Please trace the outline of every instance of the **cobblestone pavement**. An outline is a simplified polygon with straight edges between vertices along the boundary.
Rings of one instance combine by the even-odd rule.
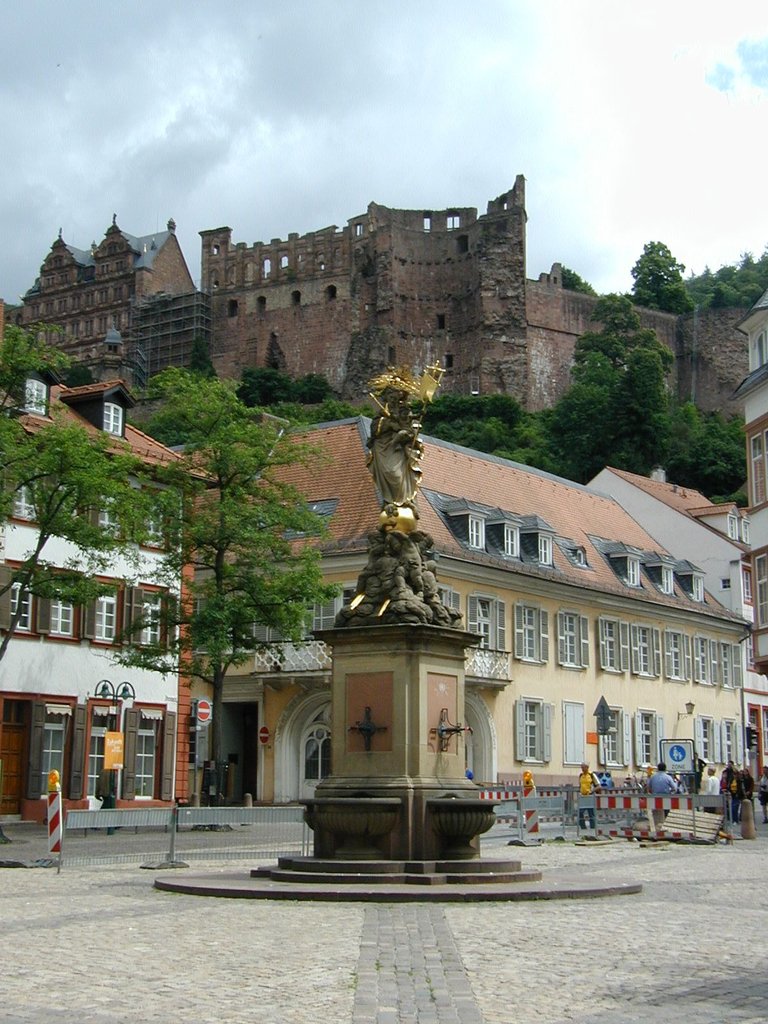
[[[496,829],[484,847],[485,856],[519,856],[525,868],[540,868],[546,878],[564,873],[608,881],[642,881],[645,890],[639,895],[604,899],[525,903],[459,904],[392,904],[296,903],[204,898],[159,892],[151,887],[155,873],[131,865],[0,870],[2,1024],[119,1024],[140,1021],[152,1024],[396,1024],[511,1024],[635,1024],[764,1024],[768,1019],[768,973],[761,945],[765,934],[768,826],[758,824],[758,840],[714,846],[549,843],[512,851]],[[0,847],[0,860],[29,860],[35,842],[22,840]],[[193,868],[224,874],[246,871],[250,865],[206,862]]]

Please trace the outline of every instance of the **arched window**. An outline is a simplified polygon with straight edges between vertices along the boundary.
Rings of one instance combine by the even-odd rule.
[[[329,726],[324,723],[317,723],[306,737],[304,743],[303,757],[304,773],[304,780],[311,782],[319,782],[330,774],[331,746],[331,738]]]
[[[300,306],[301,302],[301,292],[298,290],[294,290],[291,294],[291,298],[293,306]]]
[[[263,261],[262,269],[263,279],[269,279],[271,272],[271,259],[265,258]]]
[[[335,285],[329,285],[326,289],[326,297],[327,301],[332,301],[336,299],[337,295],[337,289]]]

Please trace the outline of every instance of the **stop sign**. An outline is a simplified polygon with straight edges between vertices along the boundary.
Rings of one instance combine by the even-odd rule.
[[[206,699],[199,699],[197,702],[197,719],[198,723],[203,724],[209,723],[212,717],[212,707],[210,702]]]
[[[269,730],[266,726],[262,726],[259,730],[258,734],[260,743],[264,744],[268,743],[270,738],[270,734]]]

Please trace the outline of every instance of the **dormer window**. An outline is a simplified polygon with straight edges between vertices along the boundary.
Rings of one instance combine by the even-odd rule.
[[[690,599],[696,602],[703,603],[705,598],[704,589],[704,576],[701,570],[686,560],[677,564],[675,571],[680,586]]]
[[[28,378],[25,383],[25,389],[24,410],[29,413],[43,415],[45,415],[47,407],[47,388],[44,382],[35,378]]]
[[[661,571],[661,590],[663,594],[672,595],[674,592],[674,573],[671,567],[667,566],[662,566]]]
[[[539,534],[538,541],[538,559],[541,565],[552,565],[553,561],[553,555],[552,536],[545,534]]]
[[[626,581],[629,586],[636,587],[640,587],[640,563],[639,558],[631,556],[627,558],[626,567]]]
[[[123,417],[124,411],[121,405],[110,402],[104,402],[103,428],[105,432],[118,436],[123,436]]]
[[[727,517],[727,533],[729,538],[735,540],[739,540],[738,520],[737,516],[731,512]]]
[[[750,525],[748,517],[742,517],[740,524],[741,539],[744,544],[750,544]]]
[[[506,523],[504,526],[504,556],[518,558],[520,553],[520,539],[519,528],[512,524]]]
[[[485,550],[485,520],[476,516],[470,516],[468,527],[468,542],[470,547],[474,549]]]
[[[704,589],[703,578],[697,574],[692,577],[692,596],[694,601],[703,602],[704,598]]]

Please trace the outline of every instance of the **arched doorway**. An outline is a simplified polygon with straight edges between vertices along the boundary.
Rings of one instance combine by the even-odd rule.
[[[330,771],[330,742],[331,708],[329,691],[325,689],[309,693],[298,694],[283,710],[275,729],[275,759],[274,800],[278,803],[289,802],[311,797],[317,784]]]
[[[496,737],[493,719],[487,706],[480,696],[468,689],[465,692],[465,713],[466,723],[473,732],[465,734],[466,746],[467,768],[472,771],[474,780],[478,784],[492,786],[496,784]]]

